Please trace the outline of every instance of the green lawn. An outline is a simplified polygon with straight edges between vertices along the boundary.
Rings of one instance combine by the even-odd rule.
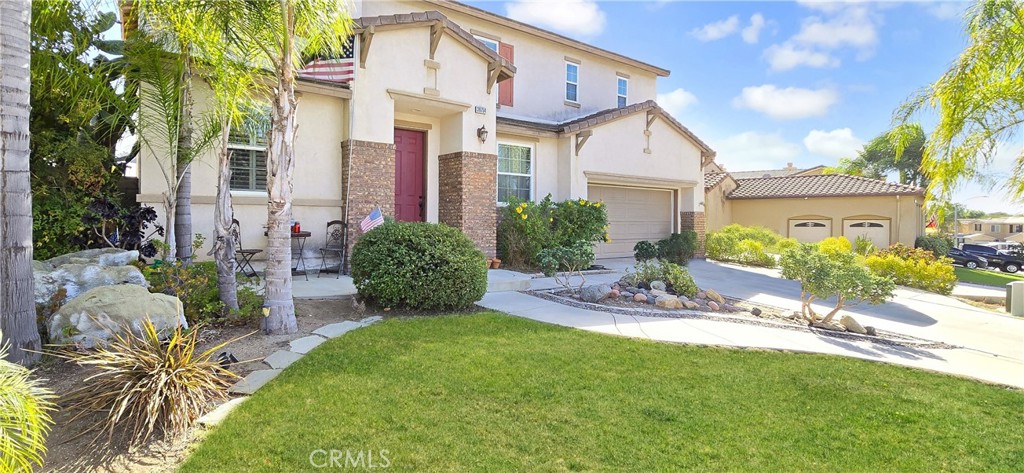
[[[1024,280],[1024,277],[1020,276],[1021,273],[1011,274],[998,271],[975,269],[974,270],[961,267],[954,267],[955,274],[960,281],[963,282],[999,287],[1004,288],[1007,283]]]
[[[883,364],[829,356],[681,346],[587,333],[490,312],[462,316],[392,319],[326,343],[295,364],[239,408],[207,437],[182,467],[183,472],[234,471],[313,471],[309,457],[315,449],[383,453],[394,471],[610,471],[734,470],[753,471],[1024,471],[1024,393],[950,377]],[[327,454],[317,453],[312,460],[323,463]]]

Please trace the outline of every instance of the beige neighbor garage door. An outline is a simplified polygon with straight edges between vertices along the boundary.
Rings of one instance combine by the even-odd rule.
[[[803,219],[790,219],[789,237],[793,238],[804,243],[815,243],[831,236],[831,220]]]
[[[852,242],[858,237],[865,237],[871,240],[878,249],[887,248],[890,244],[890,220],[848,219],[843,221],[844,229],[843,235]]]
[[[672,202],[672,192],[667,190],[640,189],[627,187],[590,185],[588,189],[590,201],[603,201],[607,208],[610,227],[609,232],[612,243],[598,243],[595,248],[596,258],[633,257],[633,246],[639,241],[644,240],[655,242],[671,235],[673,227]]]

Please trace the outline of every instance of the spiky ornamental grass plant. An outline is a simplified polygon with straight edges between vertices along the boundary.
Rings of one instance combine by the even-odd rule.
[[[7,361],[7,345],[0,345],[0,471],[32,471],[32,464],[41,465],[46,451],[45,438],[52,424],[51,412],[55,409],[54,401],[56,396],[42,384],[41,380],[32,378],[30,370],[20,365]]]
[[[142,325],[141,335],[127,329],[107,345],[88,352],[78,352],[68,349],[55,354],[93,371],[83,382],[82,386],[65,397],[67,407],[75,412],[70,422],[85,418],[87,425],[80,435],[98,431],[106,431],[108,441],[112,441],[115,434],[123,435],[126,442],[132,446],[143,444],[158,432],[168,436],[180,435],[193,425],[212,402],[226,397],[226,390],[237,376],[221,365],[215,357],[216,352],[238,337],[197,353],[199,326],[187,331],[179,325],[165,342],[151,321],[145,320]]]

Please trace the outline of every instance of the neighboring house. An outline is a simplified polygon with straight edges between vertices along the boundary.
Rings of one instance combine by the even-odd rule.
[[[970,219],[959,219],[958,235],[967,243],[1006,241],[1024,243],[1024,217],[1013,217]]]
[[[350,245],[359,232],[358,223],[377,206],[399,221],[442,222],[463,230],[489,257],[495,254],[497,210],[511,197],[538,201],[550,194],[557,200],[580,198],[604,201],[609,211],[611,243],[596,246],[598,257],[631,256],[635,241],[660,239],[684,228],[704,232],[702,167],[713,160],[715,152],[655,103],[657,79],[669,75],[667,70],[466,5],[449,1],[354,1],[355,30],[351,58],[317,61],[309,66],[298,83],[299,96],[293,215],[313,236],[306,248],[317,248],[326,222],[339,218],[349,223]],[[266,244],[265,142],[262,136],[234,135],[232,181],[235,215],[242,223],[244,246],[261,248]],[[211,230],[216,173],[212,151],[193,167],[193,222],[197,233]],[[152,152],[142,153],[138,201],[159,208],[164,184]],[[196,108],[211,106],[208,90],[196,90]]]
[[[800,176],[805,175],[819,175],[824,173],[826,166],[820,165],[809,168],[797,168],[790,161],[785,168],[772,170],[748,171],[739,171],[729,173],[736,179],[743,179],[769,177]]]
[[[714,165],[706,168],[705,176],[706,208],[709,233],[731,223],[766,227],[785,236],[804,242],[815,242],[831,236],[844,236],[851,240],[859,236],[868,237],[877,247],[882,248],[898,242],[912,247],[915,239],[924,234],[924,215],[922,209],[924,189],[856,176],[840,174],[789,175],[738,179],[718,166]]]

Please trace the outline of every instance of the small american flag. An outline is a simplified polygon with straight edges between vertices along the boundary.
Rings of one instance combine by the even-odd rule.
[[[384,223],[384,218],[381,211],[379,207],[376,207],[370,214],[361,221],[360,226],[363,233],[365,233],[380,225]]]
[[[353,57],[353,38],[350,37],[343,50],[341,57],[331,58],[313,58],[305,63],[307,64],[299,71],[299,77],[331,82],[343,83],[347,83],[353,80],[355,69]]]

